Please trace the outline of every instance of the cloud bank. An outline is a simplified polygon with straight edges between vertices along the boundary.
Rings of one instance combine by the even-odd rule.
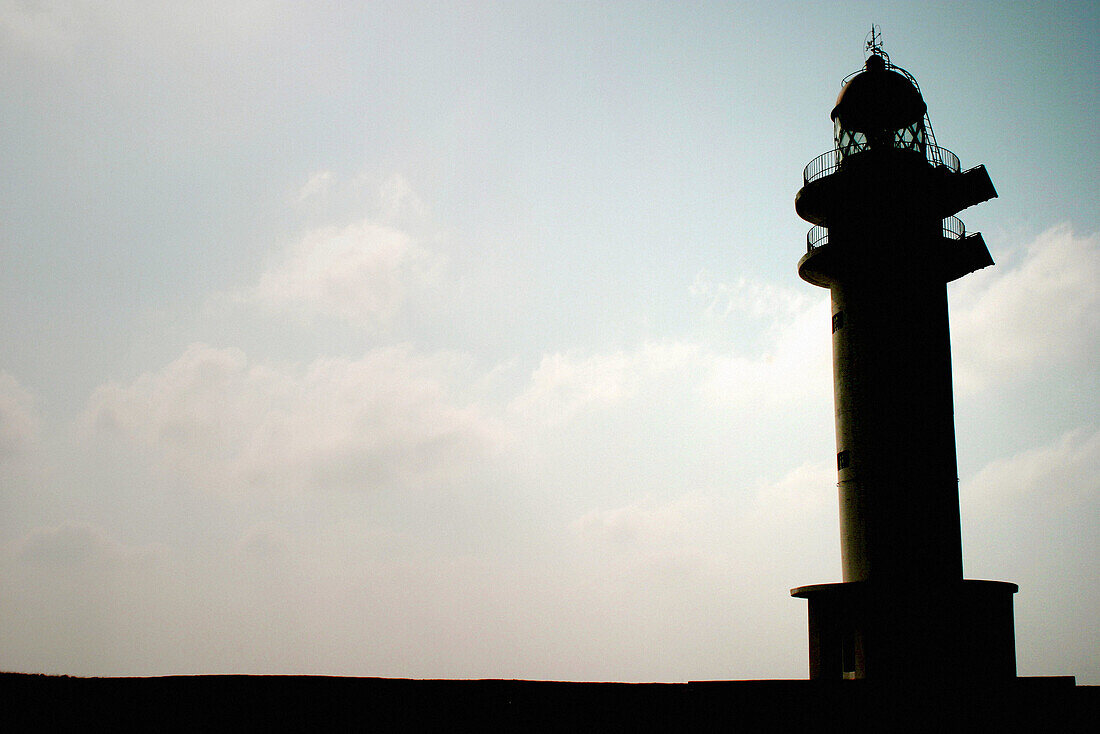
[[[419,355],[402,346],[379,348],[358,359],[324,358],[300,368],[250,364],[242,351],[195,344],[162,370],[142,375],[131,383],[100,386],[90,399],[84,422],[101,434],[120,436],[142,447],[210,491],[234,494],[241,492],[297,492],[323,488],[368,491],[390,488],[426,487],[465,474],[474,462],[505,440],[502,426],[476,406],[457,397],[453,381],[463,361],[451,354]]]

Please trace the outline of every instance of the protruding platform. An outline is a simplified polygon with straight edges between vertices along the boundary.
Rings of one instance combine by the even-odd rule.
[[[954,281],[970,273],[995,264],[980,233],[970,233],[960,238],[945,230],[944,236],[921,249],[899,254],[896,259],[903,262],[907,259],[911,261],[910,267],[935,268],[936,274],[945,283]],[[862,265],[862,258],[846,250],[842,241],[835,241],[831,233],[821,237],[821,244],[809,248],[798,262],[798,274],[804,281],[827,289],[844,273]]]
[[[805,185],[796,193],[795,208],[801,218],[814,224],[829,226],[833,222],[879,209],[884,206],[897,206],[896,192],[904,190],[906,198],[922,201],[930,214],[943,218],[954,215],[970,207],[999,196],[983,164],[961,172],[954,154],[938,148],[953,159],[953,165],[932,165],[921,156],[910,152],[896,151],[854,157],[842,167],[830,167],[814,178],[804,174]]]
[[[869,581],[813,585],[792,589],[791,595],[808,600],[810,667],[810,679],[943,680],[1012,680],[1016,674],[1012,596],[1019,590],[1015,583],[981,580],[964,580],[951,584],[940,583],[924,586],[878,584]]]

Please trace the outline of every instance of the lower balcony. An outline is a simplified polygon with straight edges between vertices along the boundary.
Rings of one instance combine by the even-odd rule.
[[[942,220],[942,236],[927,249],[912,255],[922,258],[932,258],[946,282],[950,282],[977,270],[994,264],[980,232],[967,234],[964,223],[957,217],[952,216]],[[814,226],[808,231],[806,240],[807,252],[798,263],[798,271],[801,278],[815,285],[828,288],[837,278],[841,278],[851,266],[847,261],[843,248],[830,247],[830,235],[828,227]]]

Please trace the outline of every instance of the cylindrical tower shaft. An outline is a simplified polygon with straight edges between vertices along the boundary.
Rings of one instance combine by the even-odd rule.
[[[962,579],[962,563],[952,396],[950,348],[946,288],[941,274],[920,266],[920,261],[912,256],[940,237],[938,219],[915,232],[836,232],[855,256],[831,284],[833,365],[843,581],[886,580],[903,583]]]

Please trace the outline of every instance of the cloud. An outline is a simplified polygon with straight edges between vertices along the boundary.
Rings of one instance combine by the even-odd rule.
[[[407,179],[399,174],[395,174],[382,181],[378,188],[380,216],[384,221],[394,221],[409,217],[418,218],[424,216],[427,211],[426,205],[418,196]]]
[[[69,569],[84,569],[120,563],[140,562],[152,559],[164,552],[160,546],[137,547],[118,542],[101,529],[90,525],[66,523],[55,527],[40,527],[33,530],[15,544],[16,556],[21,563],[34,567],[60,570]]]
[[[761,355],[736,352],[712,356],[705,392],[712,398],[727,404],[756,409],[763,408],[773,409],[811,399],[820,400],[831,395],[831,351],[829,325],[830,312],[827,298],[806,303],[775,330]]]
[[[706,271],[699,271],[688,292],[706,303],[704,314],[708,317],[723,320],[731,317],[776,318],[785,315],[796,315],[806,309],[813,299],[803,291],[797,291],[741,276],[734,284],[717,281]]]
[[[238,41],[267,26],[277,14],[268,0],[248,0],[227,4],[208,1],[164,4],[127,0],[105,3],[83,0],[0,0],[0,38],[31,53],[53,56],[69,54],[85,39],[93,36],[96,40],[122,38],[145,54],[186,58],[188,52],[226,46],[230,41]]]
[[[40,420],[35,408],[33,396],[10,374],[0,371],[0,466],[24,455],[36,441],[40,430]]]
[[[378,348],[359,359],[319,359],[300,369],[250,364],[242,351],[195,344],[162,370],[143,375],[131,383],[103,385],[90,397],[84,424],[100,435],[118,435],[138,446],[152,449],[155,456],[208,490],[232,494],[251,491],[293,492],[327,488],[366,490],[395,487],[431,487],[467,476],[473,465],[506,438],[502,426],[475,405],[461,402],[455,394],[466,365],[452,354],[416,355],[407,347]]]
[[[957,382],[962,391],[974,391],[996,383],[1032,375],[1053,366],[1074,366],[1092,369],[1096,354],[1100,353],[1100,235],[1077,236],[1067,224],[1043,232],[1008,264],[1003,264],[953,285],[952,323]]]
[[[299,191],[296,199],[300,203],[312,198],[323,196],[329,190],[334,178],[333,172],[326,170],[322,170],[313,173]]]
[[[664,499],[649,496],[616,508],[590,510],[569,525],[572,535],[593,552],[634,555],[643,560],[673,554],[707,561],[713,570],[738,565],[757,582],[771,574],[782,574],[807,563],[812,566],[822,550],[839,561],[839,542],[827,543],[836,536],[836,472],[831,460],[795,467],[778,478],[751,486],[731,487],[726,491],[691,492]],[[780,537],[786,539],[780,545],[774,542]]]
[[[1022,584],[1058,587],[1053,593],[1061,600],[1074,593],[1060,585],[1065,578],[1095,578],[1100,554],[1100,533],[1094,521],[1100,511],[1100,430],[1093,427],[1070,430],[1046,444],[1032,447],[991,462],[960,486],[966,568],[982,576],[1007,578]]]
[[[1044,514],[1070,512],[1087,502],[1100,499],[1100,430],[1078,428],[1067,432],[1051,443],[1031,448],[1010,457],[996,460],[982,468],[964,487],[964,494],[974,506],[977,516],[999,511],[1007,505],[1023,505],[1043,508]]]
[[[363,172],[350,177],[343,176],[333,171],[323,169],[314,172],[296,194],[295,201],[303,211],[327,217],[329,222],[344,220],[350,212],[359,217],[365,213],[373,221],[392,226],[402,223],[412,225],[421,224],[428,212],[428,207],[418,195],[406,177],[398,173],[382,178]]]
[[[54,55],[68,52],[79,36],[84,22],[85,7],[83,3],[65,2],[60,0],[39,2],[28,2],[16,0],[0,0],[0,36],[10,45],[35,53]]]
[[[254,307],[267,316],[290,316],[309,323],[323,318],[373,332],[386,331],[396,318],[438,298],[437,290],[445,263],[443,256],[419,244],[424,237],[433,237],[423,226],[427,209],[406,178],[397,173],[381,180],[364,172],[349,178],[324,169],[313,172],[292,198],[304,220],[320,225],[307,228],[300,238],[272,256],[253,284],[230,293],[214,294],[206,305],[215,313],[232,304]]]
[[[647,545],[667,541],[683,535],[688,528],[686,515],[692,510],[691,514],[699,514],[688,498],[664,504],[657,504],[650,497],[637,503],[607,510],[592,510],[573,522],[569,528],[584,542],[618,546]]]
[[[174,604],[164,604],[165,591],[182,586],[179,575],[168,566],[172,555],[160,544],[132,545],[120,541],[98,526],[70,522],[54,526],[34,528],[6,547],[0,557],[0,615],[6,622],[0,629],[0,652],[8,669],[35,672],[91,674],[117,674],[126,670],[149,670],[158,664],[148,657],[188,648],[171,642],[170,637],[183,636]],[[189,591],[180,588],[176,602],[203,594],[200,584],[192,584]],[[206,596],[206,604],[219,601]]]
[[[585,356],[566,353],[546,354],[532,374],[526,390],[511,404],[514,411],[531,414],[552,425],[561,424],[588,410],[605,410],[641,395],[661,403],[670,394],[684,395],[685,389],[708,402],[754,409],[785,407],[810,399],[827,399],[831,394],[831,353],[829,341],[829,306],[826,298],[801,298],[788,291],[744,279],[732,287],[697,279],[691,290],[709,299],[708,312],[718,307],[721,318],[729,321],[766,319],[772,325],[764,339],[751,341],[711,340],[702,336],[662,342],[647,342],[633,349]]]
[[[308,320],[317,317],[333,318],[360,327],[375,329],[388,324],[414,293],[431,286],[441,265],[440,258],[417,245],[408,234],[395,228],[363,220],[344,227],[324,227],[310,231],[301,240],[290,247],[260,276],[256,284],[236,296],[237,301],[256,305],[271,313],[289,313]]]
[[[829,326],[830,312],[827,292],[795,290],[743,277],[732,283],[718,282],[702,271],[691,286],[692,295],[705,300],[704,320],[712,322],[730,336],[730,347],[709,350],[703,391],[709,400],[747,410],[774,409],[831,394],[831,351]]]
[[[1100,673],[1095,653],[1100,643],[1095,611],[1100,607],[1100,593],[1093,582],[1100,574],[1100,532],[1095,519],[1100,516],[1100,429],[1083,427],[1068,431],[1048,442],[993,461],[963,483],[961,489],[965,565],[968,577],[1002,579],[1019,584],[1020,592],[1015,596],[1018,664],[1021,675],[1077,675],[1079,680],[1095,681]]]
[[[512,410],[552,425],[564,423],[580,412],[591,409],[608,407],[635,396],[644,387],[652,387],[655,381],[672,374],[680,374],[692,366],[698,349],[695,345],[679,343],[646,343],[636,350],[584,357],[558,353],[544,356],[532,374],[527,389],[512,402]]]
[[[805,603],[788,597],[790,587],[839,580],[840,554],[836,512],[835,467],[827,461],[800,466],[771,481],[704,492],[691,492],[664,498],[648,496],[617,507],[588,510],[569,524],[575,556],[563,550],[570,588],[559,590],[561,610],[554,617],[568,629],[583,630],[593,646],[618,662],[602,671],[598,655],[569,662],[578,677],[682,679],[805,675]],[[638,652],[640,645],[662,650],[659,660]]]

